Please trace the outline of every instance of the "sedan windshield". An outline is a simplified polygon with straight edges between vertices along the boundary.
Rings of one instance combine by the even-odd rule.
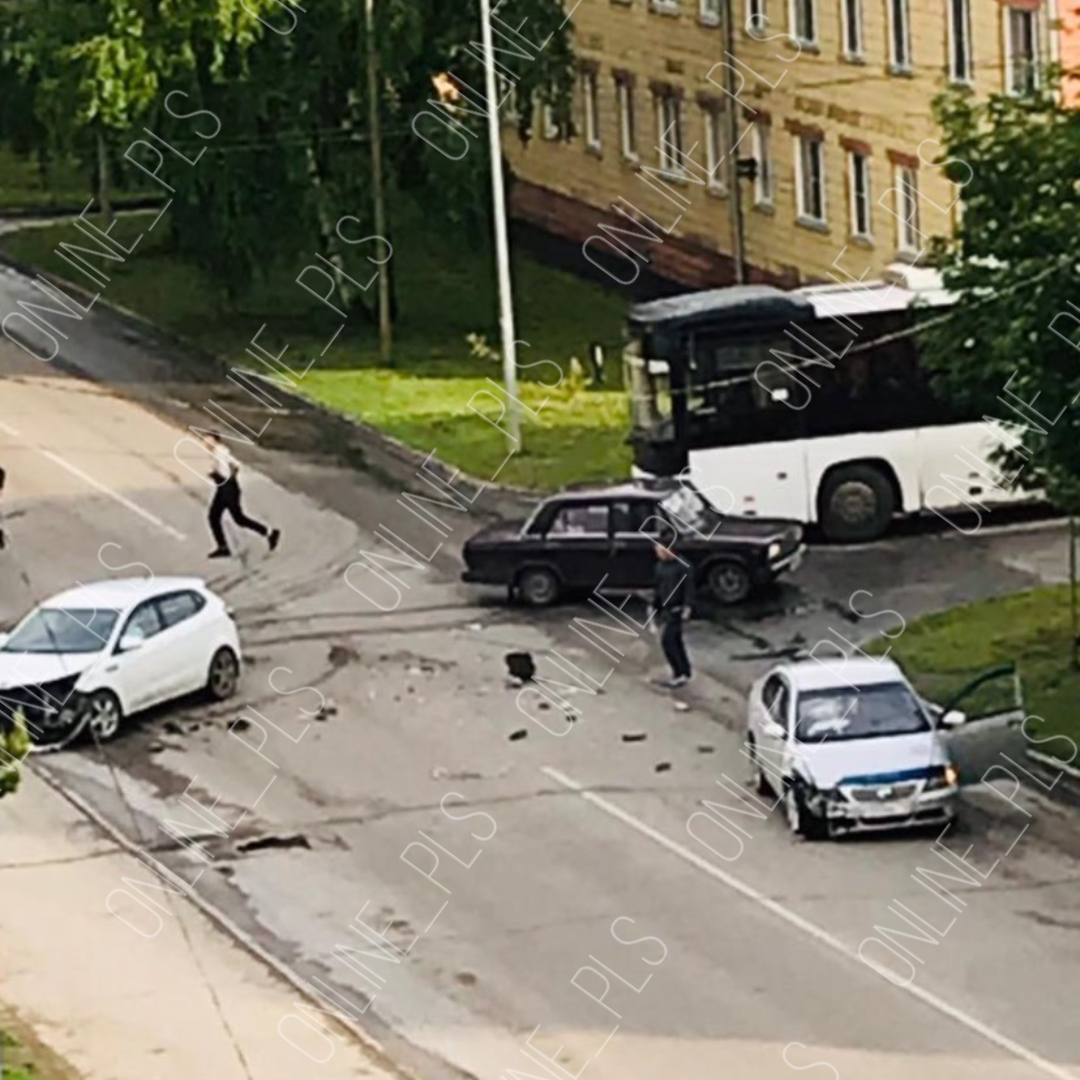
[[[119,617],[119,611],[108,609],[59,609],[43,608],[36,611],[20,626],[3,647],[3,652],[40,654],[59,653],[94,653],[103,649]]]
[[[849,689],[835,688],[801,694],[798,701],[796,735],[798,742],[810,743],[913,734],[930,731],[931,727],[926,715],[912,691],[904,683],[889,683]]]

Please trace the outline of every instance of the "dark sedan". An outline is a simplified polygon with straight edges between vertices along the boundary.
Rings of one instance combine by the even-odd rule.
[[[593,590],[603,581],[603,591],[634,591],[652,587],[656,538],[675,529],[674,553],[693,567],[700,588],[722,604],[737,604],[782,573],[797,568],[805,552],[800,525],[789,521],[723,516],[695,490],[685,486],[661,489],[627,486],[564,493],[544,501],[527,521],[502,521],[478,531],[464,546],[465,582],[506,586],[512,595],[533,606],[548,606],[568,591]]]

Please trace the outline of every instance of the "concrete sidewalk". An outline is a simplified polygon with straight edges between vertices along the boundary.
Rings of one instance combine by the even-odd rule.
[[[0,879],[0,997],[30,1023],[38,1037],[87,1080],[251,1080],[292,1080],[311,1073],[313,1061],[278,1035],[278,1024],[303,997],[215,926],[185,898],[143,887],[143,893],[172,908],[176,918],[155,919],[152,906],[133,903],[122,878],[160,883],[144,864],[105,836],[70,803],[28,770],[16,795],[0,800],[0,832],[3,836]],[[361,1077],[400,1080],[401,1074],[358,1045],[342,1028],[329,1038],[292,1019],[283,1030],[314,1059],[323,1080]],[[111,892],[113,909],[148,938],[105,909]]]

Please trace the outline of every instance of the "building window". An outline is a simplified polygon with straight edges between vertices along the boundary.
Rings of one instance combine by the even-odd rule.
[[[679,10],[679,0],[650,0],[650,4],[653,9],[662,12],[672,14],[677,14]]]
[[[541,108],[541,132],[543,139],[552,140],[559,138],[560,133],[559,128],[555,113],[554,107],[548,104],[542,103]]]
[[[658,147],[660,168],[669,173],[681,175],[683,141],[681,100],[674,94],[669,92],[657,95],[656,102],[657,107]]]
[[[1005,9],[1006,69],[1006,87],[1009,93],[1021,94],[1034,89],[1040,85],[1039,17],[1037,12],[1010,7]]]
[[[825,196],[824,148],[821,136],[804,136],[797,136],[796,155],[798,213],[799,219],[822,225],[826,219]]]
[[[851,227],[853,236],[868,239],[871,235],[871,205],[869,157],[866,153],[852,150],[850,154],[850,189]]]
[[[846,59],[861,59],[864,52],[862,18],[862,0],[841,0],[841,5],[843,21],[843,32],[844,54]]]
[[[898,251],[916,255],[921,254],[920,242],[922,238],[919,226],[917,175],[916,171],[909,167],[899,167],[896,172],[896,183],[895,187],[898,234]]]
[[[709,25],[719,25],[721,13],[721,0],[699,0],[699,16],[701,21]]]
[[[754,155],[756,162],[756,174],[754,184],[754,204],[759,207],[771,207],[773,202],[773,190],[772,167],[769,142],[770,138],[770,130],[767,125],[755,124],[753,128],[754,148]]]
[[[791,6],[791,30],[793,35],[800,43],[808,45],[817,45],[816,0],[790,0]]]
[[[583,72],[582,80],[583,90],[583,103],[585,138],[587,147],[592,150],[599,150],[601,146],[598,83],[595,68]]]
[[[971,82],[972,76],[971,44],[971,17],[969,0],[948,0],[949,6],[949,77],[953,82],[967,83]]]
[[[763,33],[767,26],[767,20],[765,14],[765,0],[747,0],[746,7],[748,30],[752,36]]]
[[[909,0],[888,0],[890,29],[890,49],[891,67],[893,71],[905,73],[910,72],[912,65],[910,27],[910,13]]]
[[[726,151],[725,125],[726,113],[716,105],[703,106],[702,112],[705,132],[706,166],[708,174],[708,186],[711,191],[722,193],[726,191],[725,175],[727,166],[725,165]]]
[[[619,114],[621,151],[624,157],[631,160],[637,160],[635,117],[634,86],[626,80],[618,82],[616,90]]]

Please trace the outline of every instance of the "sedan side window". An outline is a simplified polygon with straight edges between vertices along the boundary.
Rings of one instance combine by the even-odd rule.
[[[565,504],[557,513],[548,531],[550,536],[599,535],[608,535],[609,506],[605,503],[575,503]]]
[[[205,605],[205,601],[196,593],[187,591],[168,595],[158,598],[157,605],[165,628],[169,628],[197,614]]]
[[[135,608],[124,629],[121,638],[131,636],[143,640],[153,637],[163,629],[161,618],[155,600],[150,600],[142,603]]]
[[[664,529],[665,519],[659,516],[656,502],[636,501],[614,503],[612,508],[614,532],[618,534],[635,534],[651,538],[658,537]]]

